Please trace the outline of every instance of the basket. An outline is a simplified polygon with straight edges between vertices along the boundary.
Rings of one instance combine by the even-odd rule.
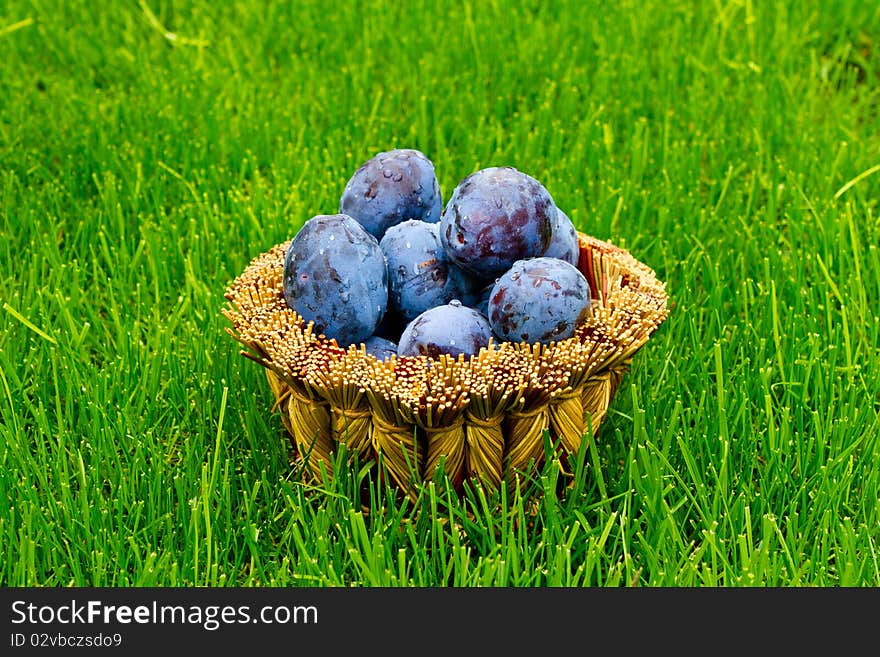
[[[253,260],[226,290],[227,307],[222,311],[233,326],[226,330],[246,348],[240,353],[264,367],[275,404],[291,440],[295,459],[306,460],[302,471],[320,480],[333,476],[334,453],[341,443],[362,461],[382,461],[386,473],[401,490],[411,493],[419,481],[433,478],[441,467],[458,490],[467,479],[497,488],[543,462],[545,431],[563,463],[595,435],[634,356],[669,314],[666,288],[651,269],[620,248],[579,232],[580,256],[578,265],[590,285],[592,301],[588,317],[572,338],[549,344],[491,343],[474,356],[406,357],[379,361],[366,353],[362,345],[343,348],[319,333],[285,304],[282,289],[283,262],[289,242],[280,244]]]

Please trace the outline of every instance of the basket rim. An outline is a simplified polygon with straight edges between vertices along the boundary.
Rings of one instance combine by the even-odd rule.
[[[306,394],[321,393],[328,375],[339,378],[358,373],[357,385],[375,388],[374,382],[384,380],[379,391],[401,401],[430,400],[438,387],[449,388],[464,380],[477,384],[471,388],[492,388],[492,381],[474,374],[477,368],[496,375],[507,367],[531,369],[531,383],[552,392],[568,388],[575,382],[631,359],[669,315],[669,300],[665,285],[652,269],[632,256],[628,250],[578,231],[580,251],[578,267],[590,284],[592,301],[589,315],[573,337],[547,344],[492,341],[474,356],[392,356],[382,362],[366,352],[363,343],[342,347],[335,340],[314,333],[312,322],[307,322],[285,304],[281,282],[284,257],[291,240],[285,241],[254,258],[226,290],[227,307],[222,311],[233,326],[226,331],[246,348],[241,353],[275,373],[289,385]]]

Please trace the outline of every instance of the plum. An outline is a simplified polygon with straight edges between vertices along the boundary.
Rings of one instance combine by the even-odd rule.
[[[591,302],[589,285],[583,274],[571,264],[557,258],[540,257],[517,261],[495,284],[488,305],[489,320],[495,336],[504,341],[547,343],[573,337],[576,328],[585,317]]]
[[[439,222],[442,206],[442,198],[433,163],[420,151],[412,149],[397,149],[379,153],[360,166],[347,183],[340,201],[339,212],[350,215],[378,240],[382,238],[388,228],[408,219],[416,219],[431,223]]]
[[[454,190],[440,220],[440,235],[445,250],[454,263],[485,281],[490,281],[508,270],[514,262],[526,258],[542,256],[550,245],[556,216],[556,207],[550,194],[536,179],[511,167],[491,167],[476,172],[464,178]]]
[[[389,307],[409,321],[428,309],[448,303],[454,299],[469,300],[475,285],[472,277],[450,261],[440,241],[438,225],[418,220],[408,220],[389,228],[381,240],[380,245],[388,263],[389,286]]]
[[[378,360],[386,360],[397,353],[397,344],[391,341],[381,337],[374,335],[366,339],[363,343],[367,354],[373,356]]]
[[[388,290],[386,262],[377,240],[363,229],[357,221],[345,214],[317,215],[306,222],[291,242],[284,260],[282,284],[286,304],[307,321],[313,321],[315,331],[335,340],[342,346],[358,343],[374,333],[387,308]]]
[[[571,220],[563,211],[558,208],[553,224],[551,242],[543,256],[557,258],[576,266],[579,260],[580,250],[577,232]]]
[[[398,344],[398,356],[423,356],[436,357],[444,353],[452,356],[477,354],[482,347],[487,347],[492,336],[492,330],[485,316],[473,309],[463,305],[459,300],[452,300],[449,304],[441,305],[425,311],[408,324],[402,335]]]

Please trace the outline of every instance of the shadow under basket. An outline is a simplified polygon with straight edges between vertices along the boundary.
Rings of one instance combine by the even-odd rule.
[[[289,242],[278,245],[254,260],[225,292],[230,305],[222,311],[232,324],[228,332],[246,348],[240,353],[266,368],[268,383],[298,459],[308,460],[303,472],[319,479],[332,476],[333,453],[341,442],[363,462],[381,458],[385,471],[402,490],[411,493],[417,481],[433,478],[440,467],[458,489],[467,478],[495,487],[540,464],[545,457],[544,434],[546,429],[563,463],[597,432],[633,357],[669,314],[668,295],[653,271],[620,248],[581,233],[579,267],[590,285],[592,301],[588,316],[572,338],[549,344],[493,343],[473,357],[406,357],[377,361],[360,345],[343,348],[319,334],[285,303],[282,288],[283,261]]]

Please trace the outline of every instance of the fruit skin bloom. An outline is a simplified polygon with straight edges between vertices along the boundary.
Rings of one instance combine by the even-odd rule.
[[[286,304],[307,321],[313,321],[317,332],[337,341],[340,346],[346,346],[363,341],[374,333],[387,308],[388,288],[386,263],[378,242],[351,217],[343,214],[316,216],[306,222],[292,241],[285,257],[282,282]]]
[[[496,337],[506,341],[547,343],[573,337],[576,328],[584,319],[591,302],[589,285],[583,274],[571,264],[557,258],[541,257],[518,261],[496,283],[490,296],[488,308],[489,320]]]
[[[486,318],[474,309],[464,306],[456,299],[447,304],[430,309],[420,315],[408,324],[401,337],[398,346],[398,356],[423,356],[436,357],[443,353],[455,356],[462,354],[467,356],[477,354],[481,348],[487,346],[492,336],[492,330]]]
[[[434,224],[439,221],[442,208],[442,198],[433,163],[420,151],[413,149],[396,149],[386,152],[380,152],[361,166],[348,181],[340,200],[339,212],[347,214],[360,223],[368,233],[380,241],[389,228],[411,218]]]
[[[440,235],[445,250],[453,262],[487,282],[504,273],[517,260],[544,255],[551,242],[553,225],[556,220],[556,207],[552,198],[542,184],[530,176],[511,167],[493,167],[478,171],[463,179],[455,189],[440,220]]]

